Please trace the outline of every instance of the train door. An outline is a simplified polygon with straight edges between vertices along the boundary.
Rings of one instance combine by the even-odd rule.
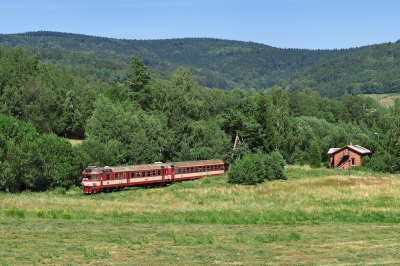
[[[162,182],[166,182],[165,175],[166,177],[166,170],[163,165],[162,167],[161,165],[161,169],[159,170],[157,171],[159,171],[159,175],[161,175],[161,178]]]

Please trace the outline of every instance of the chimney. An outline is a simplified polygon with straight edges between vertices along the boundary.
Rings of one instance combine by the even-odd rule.
[[[350,146],[354,145],[352,144],[354,143],[350,142]]]

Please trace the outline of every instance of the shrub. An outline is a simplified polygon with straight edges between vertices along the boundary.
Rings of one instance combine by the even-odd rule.
[[[57,187],[54,189],[54,193],[57,194],[66,194],[66,189],[63,187]]]
[[[232,167],[228,174],[228,182],[230,183],[239,184],[252,185],[263,182],[265,177],[264,164],[263,158],[261,154],[245,154],[243,159],[236,162]]]
[[[286,165],[286,161],[283,158],[279,151],[275,151],[266,156],[265,154],[265,161],[266,175],[266,179],[271,180],[284,179],[286,180],[287,178],[284,171],[284,166]]]
[[[286,163],[279,151],[275,151],[268,155],[260,153],[254,154],[246,154],[243,159],[236,162],[228,173],[228,182],[230,183],[252,185],[263,182],[265,178],[269,180],[283,179],[287,179],[284,171],[284,167]]]

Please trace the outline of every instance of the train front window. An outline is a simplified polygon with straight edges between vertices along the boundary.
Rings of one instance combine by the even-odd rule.
[[[98,180],[98,175],[85,175],[85,178],[89,180]]]

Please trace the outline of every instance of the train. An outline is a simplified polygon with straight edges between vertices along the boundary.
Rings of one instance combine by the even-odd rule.
[[[206,160],[166,163],[158,162],[151,164],[130,165],[110,166],[89,166],[84,169],[82,173],[83,176],[81,184],[81,188],[85,194],[96,194],[102,192],[106,192],[123,189],[127,187],[146,187],[167,185],[176,182],[199,179],[208,176],[217,176],[225,173],[226,169],[225,164],[223,160],[216,159],[214,160]]]

